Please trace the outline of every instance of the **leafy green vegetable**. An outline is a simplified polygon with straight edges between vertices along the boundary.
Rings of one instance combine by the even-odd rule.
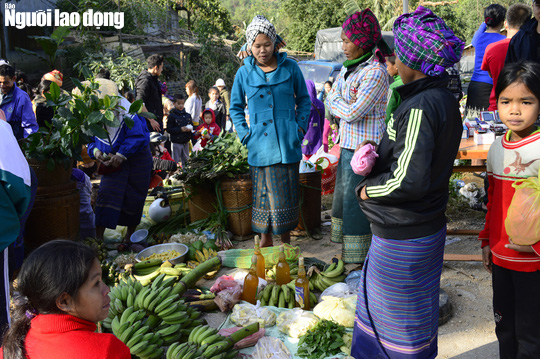
[[[345,332],[345,327],[328,320],[323,319],[318,322],[316,326],[310,330],[303,336],[299,339],[297,356],[311,359],[320,359],[337,354],[342,350],[339,348],[345,344],[342,337]]]

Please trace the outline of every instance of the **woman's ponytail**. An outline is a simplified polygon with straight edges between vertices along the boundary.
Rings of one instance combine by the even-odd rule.
[[[30,328],[31,321],[37,314],[37,312],[26,299],[19,299],[14,302],[20,301],[22,303],[16,304],[16,305],[11,314],[12,322],[11,326],[5,333],[2,344],[4,358],[17,359],[26,359],[25,340],[26,336]]]

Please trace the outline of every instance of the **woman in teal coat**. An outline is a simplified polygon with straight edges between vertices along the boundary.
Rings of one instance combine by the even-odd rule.
[[[241,142],[247,146],[251,178],[254,186],[253,193],[252,227],[254,231],[262,234],[261,246],[273,246],[272,234],[281,235],[281,242],[290,243],[290,230],[297,227],[299,215],[299,163],[302,158],[301,145],[307,126],[311,104],[303,76],[296,62],[287,58],[287,53],[276,53],[276,32],[274,26],[263,16],[257,15],[246,29],[247,50],[250,55],[244,61],[244,66],[239,69],[236,75],[231,94],[230,115]],[[250,115],[250,124],[246,120],[244,110],[247,104]]]

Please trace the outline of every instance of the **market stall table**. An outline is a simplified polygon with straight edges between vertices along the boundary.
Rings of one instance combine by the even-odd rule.
[[[466,160],[472,160],[477,159],[486,160],[490,146],[489,144],[481,145],[477,145],[474,141],[473,136],[466,139],[462,139],[455,159]],[[481,261],[481,255],[444,254],[444,260],[455,261]],[[453,166],[453,172],[481,172],[486,171],[486,165],[462,165],[462,166]],[[447,235],[478,235],[481,231],[473,229],[457,229],[453,230],[447,230]]]

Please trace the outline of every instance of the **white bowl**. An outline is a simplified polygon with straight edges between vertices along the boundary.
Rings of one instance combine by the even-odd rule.
[[[131,235],[130,240],[133,243],[138,243],[143,241],[148,237],[148,233],[149,233],[147,229],[140,229],[136,231]]]
[[[155,253],[158,254],[171,250],[176,250],[180,255],[176,257],[168,260],[173,264],[183,263],[188,252],[189,248],[185,244],[179,243],[166,243],[164,244],[154,245],[143,250],[136,255],[136,259],[139,263],[141,260],[141,258],[145,258]]]

